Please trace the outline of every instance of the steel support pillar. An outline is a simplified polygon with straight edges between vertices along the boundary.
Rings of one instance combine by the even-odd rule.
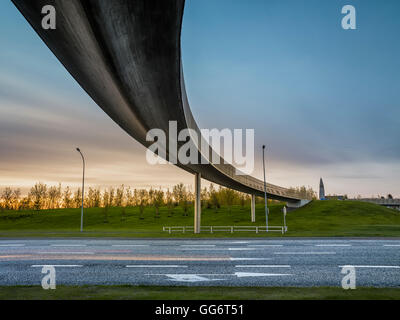
[[[255,211],[255,195],[252,194],[251,197],[251,222],[256,222]]]
[[[201,174],[196,172],[195,177],[195,193],[194,214],[194,233],[198,235],[201,231]]]

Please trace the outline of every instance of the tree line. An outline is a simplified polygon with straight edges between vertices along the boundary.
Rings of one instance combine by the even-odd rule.
[[[158,216],[159,208],[165,206],[170,210],[179,205],[184,210],[184,215],[188,215],[189,210],[194,202],[194,194],[190,187],[185,186],[182,182],[169,189],[165,190],[152,188],[148,189],[134,189],[122,185],[118,187],[112,187],[102,190],[99,188],[89,187],[84,197],[84,206],[87,208],[93,208],[100,207],[104,208],[115,207],[139,207],[142,215],[145,207],[150,206],[154,207]],[[37,210],[71,208],[80,208],[82,201],[82,192],[81,187],[74,191],[69,187],[62,188],[61,183],[57,186],[51,186],[41,183],[36,183],[25,197],[21,195],[21,190],[8,187],[4,188],[0,194],[0,207],[1,211],[8,210]],[[205,187],[201,190],[201,201],[202,207],[211,208],[218,210],[222,205],[226,206],[230,209],[233,205],[239,205],[244,206],[250,203],[250,195],[246,194],[222,187],[216,188],[212,183],[209,188]],[[304,199],[315,198],[316,194],[311,188],[301,187],[296,189],[290,188]],[[264,200],[256,198],[256,202]]]

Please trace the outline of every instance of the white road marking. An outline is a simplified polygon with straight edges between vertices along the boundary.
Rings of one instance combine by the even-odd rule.
[[[120,245],[111,245],[114,247],[149,247],[149,245],[134,245],[126,244],[122,244]]]
[[[273,254],[280,255],[325,255],[336,254],[336,252],[276,252]]]
[[[382,245],[385,247],[400,247],[400,245]]]
[[[231,241],[233,242],[229,242],[227,243],[234,244],[247,244],[251,242],[245,241]]]
[[[255,248],[178,248],[181,250],[185,250],[208,251],[221,251],[225,250],[234,251],[243,251],[258,250]]]
[[[285,276],[292,276],[292,274],[282,274],[264,273],[253,273],[239,272],[235,272],[235,274],[238,278],[247,277],[268,277]]]
[[[342,266],[338,266],[341,268],[348,266],[354,267],[357,268],[381,268],[396,269],[400,269],[400,266],[380,266],[374,265],[376,266],[372,265],[354,265],[348,264],[350,265]]]
[[[250,245],[248,246],[257,247],[281,247],[284,245]]]
[[[233,261],[255,261],[268,260],[272,260],[272,258],[232,258],[231,256],[230,260]]]
[[[63,267],[70,268],[79,267],[83,267],[83,265],[32,265],[31,267],[35,268],[42,267]]]
[[[353,245],[347,244],[319,244],[314,246],[318,247],[350,247]]]
[[[187,274],[158,274],[160,276],[164,276],[168,277],[170,281],[183,282],[192,282],[190,283],[197,282],[203,282],[214,281],[227,280],[225,279],[210,279],[203,276],[205,275]],[[157,275],[157,274],[147,274],[147,276],[152,276]]]
[[[125,267],[130,268],[187,268],[187,266],[183,265],[128,265]]]
[[[146,274],[146,276],[164,276],[169,277],[171,281],[188,282],[210,281],[227,280],[225,279],[210,279],[205,277],[216,276],[236,276],[237,278],[250,277],[269,277],[288,276],[292,276],[292,274],[269,273],[260,273],[240,272],[236,272],[233,274]]]
[[[72,244],[52,244],[49,246],[56,247],[85,247],[88,245]]]
[[[37,254],[40,254],[44,255],[49,254],[62,255],[66,254],[67,255],[74,255],[72,254],[81,255],[93,255],[96,253],[92,252],[37,252]]]
[[[217,245],[181,245],[181,247],[214,247]]]
[[[237,265],[234,267],[239,268],[291,268],[291,266],[289,265]]]
[[[22,247],[26,245],[24,244],[3,244],[5,245],[0,245],[0,247]]]

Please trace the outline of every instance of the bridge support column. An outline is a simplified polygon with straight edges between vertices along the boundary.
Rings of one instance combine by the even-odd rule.
[[[201,174],[197,173],[195,175],[195,192],[194,213],[194,233],[196,234],[200,234],[201,230]]]
[[[255,195],[252,194],[251,197],[251,222],[256,222],[255,211]]]

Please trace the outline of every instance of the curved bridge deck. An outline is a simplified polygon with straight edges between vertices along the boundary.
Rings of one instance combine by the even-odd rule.
[[[147,132],[154,128],[162,129],[168,134],[170,121],[176,121],[178,131],[189,128],[199,131],[190,109],[184,85],[181,57],[181,32],[185,1],[138,0],[134,1],[120,0],[12,0],[16,6],[55,55],[81,86],[100,107],[125,131],[147,148],[150,144],[146,139]],[[215,183],[246,193],[262,196],[264,189],[263,182],[251,176],[235,175],[235,169],[232,165],[202,164],[183,164],[176,164],[183,169]],[[268,183],[267,192],[269,198],[300,204],[301,198],[288,189]],[[42,8],[46,5],[55,6],[57,17],[57,25],[55,30],[46,30],[42,28]]]

